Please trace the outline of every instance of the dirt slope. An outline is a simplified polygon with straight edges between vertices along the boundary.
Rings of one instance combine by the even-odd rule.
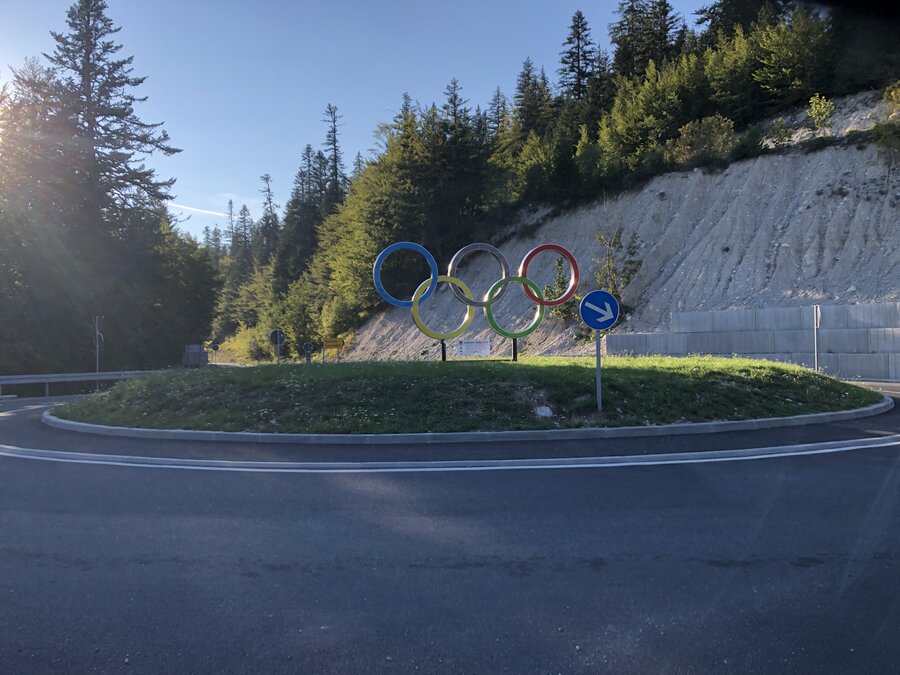
[[[530,236],[514,236],[500,246],[514,269],[528,250],[544,242],[560,243],[574,252],[582,271],[580,294],[596,288],[593,258],[600,253],[594,234],[622,228],[625,241],[635,232],[641,243],[642,266],[623,298],[637,309],[616,330],[647,331],[668,329],[672,310],[704,310],[840,302],[900,301],[900,177],[896,159],[872,144],[863,147],[833,147],[807,154],[799,150],[735,163],[720,173],[706,174],[699,170],[658,176],[640,190],[603,200],[547,220]],[[440,347],[416,329],[409,310],[390,308],[369,320],[355,337],[348,351],[349,358],[434,358]],[[526,354],[591,352],[592,346],[573,340],[577,327],[548,317],[524,345]],[[868,94],[840,100],[832,132],[836,134],[868,127],[887,114],[875,95]],[[433,329],[455,328],[464,312],[463,306],[443,289],[423,307],[423,316]],[[459,274],[479,298],[500,275],[495,262],[485,254],[470,258]],[[515,285],[498,309],[501,324],[518,330],[530,321],[535,309]],[[511,343],[493,333],[479,310],[464,338],[491,339],[494,354],[507,354]],[[555,256],[542,253],[529,268],[529,276],[542,286],[551,282]],[[510,232],[521,232],[545,216],[546,209],[523,216]],[[813,132],[800,130],[794,138],[808,137]]]

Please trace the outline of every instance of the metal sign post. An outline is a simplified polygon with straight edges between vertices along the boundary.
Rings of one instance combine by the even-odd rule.
[[[601,330],[595,330],[596,356],[596,388],[597,408],[598,412],[602,412],[602,376],[601,378],[602,369]]]
[[[585,295],[579,306],[579,314],[586,325],[595,331],[596,349],[596,386],[597,408],[598,412],[602,412],[601,351],[601,332],[610,328],[617,322],[619,315],[619,303],[612,294],[603,290],[596,290]]]
[[[512,342],[512,358],[513,362],[517,362],[518,358],[518,339],[513,337]]]
[[[306,363],[309,364],[311,363],[311,358],[314,348],[314,344],[308,341],[304,345],[304,349],[306,357]]]
[[[101,345],[104,339],[101,329],[104,316],[96,315],[94,319],[94,335],[95,357],[95,371],[98,375],[100,371],[100,353]],[[99,378],[96,382],[96,391],[99,391],[100,385]]]
[[[813,327],[814,349],[814,370],[819,373],[818,344],[818,330],[820,326],[821,318],[821,312],[820,305],[816,304],[813,307]]]
[[[269,339],[272,345],[276,347],[276,362],[280,365],[280,354],[281,346],[285,341],[286,337],[284,332],[281,329],[277,328],[270,332]]]

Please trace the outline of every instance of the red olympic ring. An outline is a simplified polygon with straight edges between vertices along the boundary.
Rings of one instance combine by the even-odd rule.
[[[562,246],[554,244],[543,244],[533,249],[526,254],[518,268],[518,277],[527,277],[527,267],[536,255],[544,251],[553,251],[562,255],[568,260],[571,270],[569,285],[564,293],[557,298],[550,300],[544,300],[538,297],[528,285],[522,284],[523,292],[531,301],[544,306],[558,306],[572,298],[576,291],[579,283],[579,269],[576,261],[572,253]]]

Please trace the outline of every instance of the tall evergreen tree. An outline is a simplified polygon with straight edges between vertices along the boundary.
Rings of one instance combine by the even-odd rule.
[[[495,139],[509,124],[510,120],[509,103],[507,98],[498,86],[495,90],[491,98],[486,113],[489,134]]]
[[[651,0],[643,20],[643,28],[644,56],[648,61],[652,59],[659,66],[672,59],[679,53],[685,37],[683,20],[676,13],[668,0]]]
[[[256,226],[252,243],[254,263],[257,268],[267,265],[276,249],[279,231],[279,220],[271,186],[271,175],[266,173],[259,179],[264,183],[260,191],[263,196],[263,212]]]
[[[783,0],[716,0],[710,4],[704,6],[695,12],[697,23],[706,27],[702,39],[704,45],[711,46],[717,41],[720,33],[728,37],[732,37],[738,27],[746,34],[750,33],[752,25],[767,4],[767,14],[774,16],[780,14],[783,8]]]
[[[590,30],[586,19],[581,11],[577,10],[573,16],[568,36],[563,45],[564,49],[560,54],[561,65],[558,71],[560,77],[559,84],[563,94],[577,101],[586,95],[588,82],[594,63],[595,49],[590,37]]]
[[[317,249],[317,229],[322,219],[319,196],[313,189],[312,175],[314,158],[312,146],[307,144],[302,154],[301,165],[295,177],[291,194],[286,207],[283,224],[276,251],[274,270],[274,291],[279,294],[286,293],[291,283],[295,282],[306,269],[310,259]]]
[[[227,222],[226,229],[226,236],[229,249],[229,255],[234,256],[234,243],[239,237],[236,232],[236,229],[233,200],[229,199],[227,206],[226,213]]]
[[[588,81],[581,120],[583,124],[588,124],[595,128],[598,121],[604,112],[609,111],[615,96],[615,87],[614,78],[608,54],[605,50],[597,49],[595,56],[595,61]]]
[[[43,69],[36,62],[16,71],[11,103],[0,103],[0,190],[15,195],[9,203],[16,227],[22,226],[22,244],[30,248],[21,261],[14,258],[19,287],[26,290],[32,311],[16,328],[25,335],[47,334],[54,342],[34,348],[38,368],[86,368],[91,340],[83,329],[85,318],[99,312],[107,316],[107,367],[144,367],[176,362],[184,342],[200,340],[208,322],[216,280],[209,253],[190,238],[179,234],[163,204],[174,181],[160,178],[144,164],[148,155],[177,153],[161,125],[143,122],[133,108],[144,99],[133,92],[145,79],[132,75],[132,57],[120,58],[115,36],[119,31],[106,14],[107,4],[101,0],[78,0],[67,12],[68,32],[52,34],[55,50],[45,56],[51,67]]]
[[[610,41],[614,46],[613,69],[618,74],[626,76],[642,75],[647,62],[647,57],[645,51],[646,37],[644,32],[645,20],[648,9],[647,0],[620,0],[617,10],[620,19],[609,26]]]
[[[530,132],[534,132],[540,137],[544,135],[552,118],[552,109],[553,101],[548,79],[542,69],[539,74],[535,72],[534,65],[530,58],[526,58],[517,80],[516,90],[514,95],[516,131],[520,139],[523,143]]]
[[[365,168],[366,162],[361,154],[358,150],[354,158],[353,164],[353,168],[351,174],[351,181],[357,179]]]
[[[155,151],[170,155],[180,151],[169,144],[169,137],[159,123],[146,123],[135,114],[134,105],[147,99],[131,92],[147,78],[132,75],[133,57],[115,58],[122,47],[111,38],[120,31],[106,14],[106,0],[79,0],[67,12],[68,33],[51,33],[56,44],[53,54],[44,54],[54,68],[54,89],[47,102],[49,106],[62,106],[65,113],[71,116],[76,125],[79,172],[85,197],[80,212],[85,221],[95,227],[104,222],[107,228],[114,231],[121,227],[120,221],[110,214],[110,208],[153,205],[168,198],[174,179],[158,179],[153,169],[145,167],[144,158]]]
[[[328,199],[330,167],[327,155],[320,150],[313,155],[312,167],[310,172],[311,182],[311,188],[316,197],[323,218],[331,213],[338,202]]]
[[[830,56],[830,21],[811,14],[801,7],[793,11],[788,19],[761,27],[753,33],[759,47],[759,65],[752,76],[770,96],[782,105],[793,105],[806,100],[814,93],[821,90],[830,78],[833,65]]]
[[[327,179],[322,210],[324,215],[331,214],[344,199],[345,195],[346,177],[338,137],[339,121],[341,117],[336,106],[328,104],[325,111],[325,116],[323,120],[328,124],[324,146],[327,150]]]

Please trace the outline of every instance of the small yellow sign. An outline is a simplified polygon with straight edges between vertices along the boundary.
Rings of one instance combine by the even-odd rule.
[[[343,339],[339,338],[328,338],[324,340],[323,345],[325,349],[341,349],[344,345]]]

